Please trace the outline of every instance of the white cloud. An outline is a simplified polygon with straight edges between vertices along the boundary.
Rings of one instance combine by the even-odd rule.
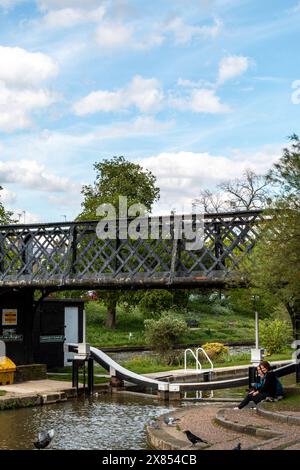
[[[248,70],[250,63],[248,58],[243,56],[228,56],[230,57],[223,58],[220,63],[219,68],[218,83],[222,84],[223,83],[228,80],[236,77],[241,75]]]
[[[24,221],[27,224],[32,224],[42,222],[42,218],[41,215],[34,213],[31,212],[23,209],[18,208],[13,211],[13,218],[23,225]]]
[[[134,29],[130,26],[120,24],[108,23],[104,23],[99,26],[96,32],[95,36],[97,45],[101,48],[106,49],[123,48],[128,46],[128,43],[131,43],[133,40]]]
[[[58,67],[48,55],[37,52],[28,52],[27,50],[17,47],[10,47],[0,46],[0,64],[2,64],[0,71],[0,81],[3,81],[7,84],[18,87],[25,86],[34,86],[45,80],[54,77],[58,74]]]
[[[58,71],[58,67],[50,57],[41,53],[32,53],[18,47],[6,47],[0,46],[0,64],[5,64],[0,70],[0,130],[7,132],[11,132],[18,129],[24,129],[31,126],[31,113],[35,110],[47,107],[59,99],[58,95],[45,89],[37,88],[40,83],[57,75]]]
[[[185,207],[187,211],[191,209],[191,201],[199,195],[199,191],[204,188],[213,188],[223,180],[230,179],[241,176],[244,170],[248,168],[252,169],[259,174],[263,174],[268,171],[274,162],[278,160],[281,151],[279,147],[267,147],[267,146],[253,152],[245,152],[241,150],[236,150],[229,156],[212,155],[208,153],[199,153],[182,151],[180,152],[164,152],[154,156],[143,159],[139,163],[145,168],[149,169],[156,175],[158,185],[161,189],[161,199],[155,209],[155,213],[162,211],[170,211],[173,207],[180,211]]]
[[[49,172],[47,168],[43,165],[34,160],[19,160],[15,161],[0,161],[0,183],[17,183],[22,187],[45,192],[64,192],[72,190],[78,190],[78,184],[71,182],[68,178],[55,175]]]
[[[136,137],[141,136],[154,135],[158,135],[168,130],[173,127],[173,122],[171,121],[164,122],[158,121],[148,116],[140,116],[133,120],[125,122],[117,123],[111,126],[104,126],[95,131],[94,136],[96,139],[123,138]]]
[[[85,8],[90,9],[88,8],[98,7],[100,3],[104,3],[100,0],[36,0],[39,7],[44,10],[56,9],[65,8]]]
[[[170,97],[169,102],[170,106],[181,111],[191,111],[197,113],[201,113],[216,114],[225,113],[230,111],[230,107],[227,105],[222,103],[220,97],[217,96],[215,90],[207,89],[204,88],[200,89],[195,88],[191,90],[191,92],[188,96],[184,97]]]
[[[3,188],[0,192],[0,199],[2,203],[7,204],[12,204],[16,201],[17,197],[16,193],[7,189],[8,188]]]
[[[102,5],[98,8],[87,11],[81,8],[64,8],[57,10],[51,10],[43,17],[42,22],[46,27],[55,29],[60,28],[68,28],[73,27],[77,25],[92,22],[99,22],[103,17],[105,13],[105,9]]]
[[[168,22],[165,26],[165,31],[173,33],[177,44],[184,44],[188,43],[194,39],[204,37],[209,37],[213,38],[217,36],[220,32],[222,28],[222,23],[219,19],[215,19],[213,25],[209,26],[197,26],[186,24],[181,17],[176,17]]]
[[[8,9],[16,5],[16,4],[24,2],[26,0],[0,0],[0,8],[7,9]]]
[[[133,106],[143,113],[156,111],[161,107],[164,95],[158,80],[154,78],[146,79],[140,76],[135,76],[128,85],[115,91],[99,90],[91,93],[74,104],[74,110],[77,115],[84,115],[102,111],[102,112],[123,111]]]
[[[0,128],[6,132],[10,132],[19,129],[27,128],[31,126],[31,120],[30,113],[35,110],[46,107],[58,100],[58,95],[57,95],[46,90],[38,89],[20,89],[10,88],[0,81]]]

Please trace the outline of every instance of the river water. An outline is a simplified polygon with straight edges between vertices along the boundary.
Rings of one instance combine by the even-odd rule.
[[[33,443],[36,439],[39,432],[53,428],[55,432],[55,436],[51,444],[51,449],[107,449],[111,450],[118,449],[147,449],[145,425],[150,418],[158,416],[173,409],[160,404],[155,400],[125,396],[100,395],[99,398],[85,399],[76,399],[63,403],[38,407],[4,411],[0,411],[0,449],[33,449]]]

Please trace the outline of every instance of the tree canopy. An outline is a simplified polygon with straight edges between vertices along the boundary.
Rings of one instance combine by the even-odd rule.
[[[123,156],[115,156],[115,157],[94,163],[94,168],[96,172],[95,184],[83,186],[82,193],[84,197],[82,205],[82,210],[77,219],[80,220],[90,220],[97,219],[97,209],[102,204],[108,203],[113,205],[116,210],[119,206],[119,196],[127,197],[127,201],[128,207],[133,204],[143,204],[150,213],[153,203],[159,199],[159,189],[156,185],[156,177],[148,170],[143,168],[138,164],[127,161]],[[129,296],[125,292],[117,291],[100,291],[99,297],[107,307],[107,314],[106,327],[115,328],[116,318],[116,309],[117,303],[123,300],[127,302],[131,299],[134,304],[136,302],[133,294]]]
[[[96,212],[99,205],[105,203],[113,204],[116,209],[119,204],[119,196],[123,196],[127,197],[128,205],[139,203],[144,205],[150,213],[152,206],[159,198],[159,189],[156,185],[156,178],[149,170],[145,169],[138,164],[127,161],[123,156],[116,156],[111,159],[106,159],[93,165],[96,172],[96,177],[93,185],[87,185],[83,186],[82,193],[84,197],[82,204],[83,209],[78,218],[79,220],[97,219]]]
[[[2,201],[1,200],[1,192],[0,194],[0,224],[7,224],[12,223],[14,222],[13,217],[13,212],[5,209],[5,208]],[[0,193],[3,189],[0,185]]]
[[[268,176],[270,182],[279,187],[278,195],[275,199],[272,208],[265,212],[267,217],[261,228],[260,236],[250,260],[249,268],[252,285],[271,292],[278,300],[284,302],[293,317],[297,305],[300,300],[300,185],[300,142],[298,136],[294,135],[291,138],[291,147],[283,149],[283,154],[278,163],[275,164]]]

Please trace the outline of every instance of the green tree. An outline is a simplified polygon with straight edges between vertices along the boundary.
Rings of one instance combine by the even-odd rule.
[[[173,359],[171,352],[172,348],[181,336],[187,333],[188,328],[184,320],[173,315],[169,314],[165,314],[158,320],[151,319],[145,320],[145,336],[147,340],[161,356],[164,361],[171,365]]]
[[[159,189],[156,185],[156,177],[148,170],[143,168],[138,164],[127,161],[123,156],[115,156],[115,157],[98,162],[93,165],[96,172],[96,177],[93,184],[83,186],[82,193],[84,197],[82,204],[82,210],[77,220],[98,220],[97,209],[101,204],[112,204],[116,210],[119,208],[119,196],[127,197],[127,201],[128,207],[133,204],[143,204],[150,213],[153,203],[159,199]],[[125,297],[126,302],[128,303],[129,296],[119,291],[102,291],[98,295],[107,307],[107,313],[106,326],[110,328],[114,328],[116,324],[116,312],[117,304]]]
[[[300,168],[300,142],[298,136],[294,135],[291,138],[291,147],[283,149],[283,154],[278,163],[274,165],[268,176],[270,181],[280,189],[271,209],[265,212],[266,217],[260,228],[260,236],[247,267],[249,271],[252,284],[262,290],[270,292],[276,300],[284,303],[290,314],[295,326],[295,317],[299,315],[300,293]]]
[[[13,212],[5,209],[5,208],[2,201],[1,200],[1,193],[0,195],[0,224],[5,224],[14,223],[15,221],[13,218]],[[3,189],[2,185],[1,187],[0,185],[0,191],[4,190]]]
[[[150,213],[153,203],[159,199],[159,189],[156,185],[156,177],[148,170],[143,168],[138,164],[127,161],[123,156],[116,156],[111,159],[106,159],[93,165],[96,172],[96,177],[93,185],[87,185],[83,186],[82,193],[84,197],[82,204],[83,209],[77,220],[90,220],[97,219],[96,213],[98,206],[104,203],[112,203],[116,209],[119,205],[119,196],[127,196],[128,206],[137,203],[143,204]]]

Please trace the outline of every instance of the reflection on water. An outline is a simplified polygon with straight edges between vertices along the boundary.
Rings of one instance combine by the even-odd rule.
[[[171,409],[160,405],[157,401],[121,396],[113,397],[104,395],[96,399],[82,399],[74,400],[64,403],[40,407],[6,411],[0,412],[0,449],[32,449],[38,433],[42,430],[48,430],[54,427],[56,434],[51,445],[51,449],[141,449],[146,448],[145,425],[149,418],[163,414]]]

